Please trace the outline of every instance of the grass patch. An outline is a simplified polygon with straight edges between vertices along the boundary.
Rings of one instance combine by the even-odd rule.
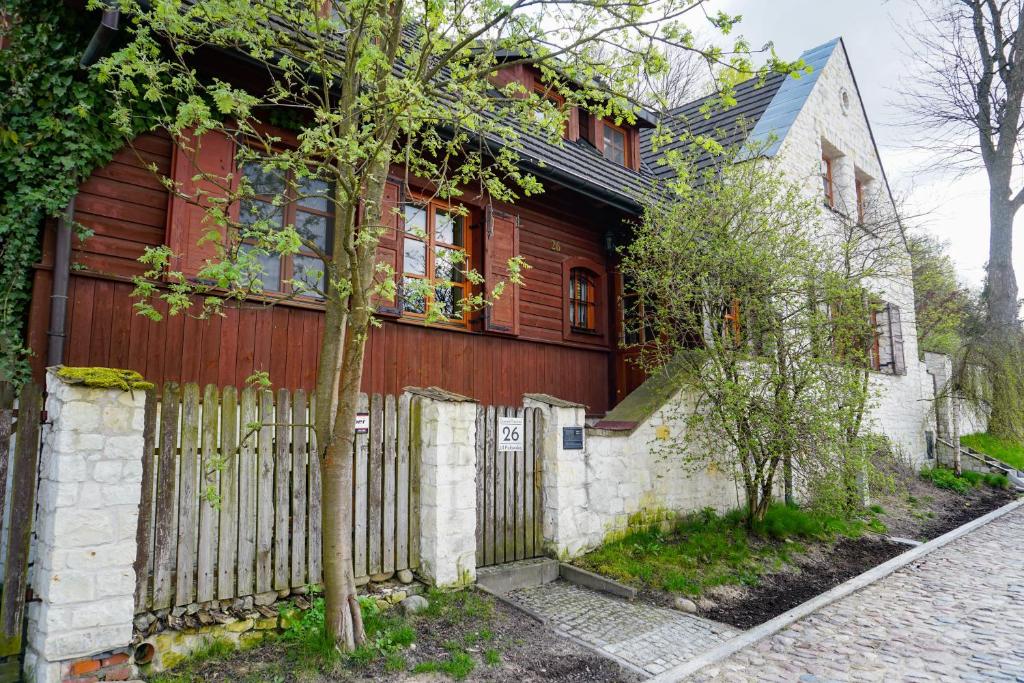
[[[416,665],[413,669],[413,673],[443,673],[457,680],[463,680],[470,674],[475,667],[475,662],[471,656],[467,653],[462,651],[458,651],[451,654],[448,659],[424,662]]]
[[[941,467],[935,468],[925,468],[921,470],[920,476],[939,488],[953,491],[959,494],[964,495],[972,489],[983,485],[999,489],[1008,489],[1011,484],[1005,475],[993,473],[980,473],[968,470],[964,470],[960,476],[956,475],[952,469]]]
[[[696,596],[712,586],[734,584],[754,585],[763,573],[781,567],[796,553],[804,551],[806,542],[829,541],[839,536],[856,537],[868,526],[885,528],[876,520],[847,520],[779,503],[770,507],[764,519],[749,531],[744,524],[742,511],[737,510],[720,516],[710,509],[681,518],[670,531],[664,532],[657,526],[634,532],[583,557],[578,562],[581,566],[626,582],[676,593]]]
[[[192,670],[209,661],[227,658],[237,651],[233,643],[225,639],[216,638],[208,641],[195,650],[182,662],[169,671],[162,672],[149,679],[153,683],[191,683],[198,680]]]
[[[1024,444],[1012,440],[1004,439],[985,433],[963,435],[960,440],[962,445],[1003,461],[1017,469],[1024,469]]]

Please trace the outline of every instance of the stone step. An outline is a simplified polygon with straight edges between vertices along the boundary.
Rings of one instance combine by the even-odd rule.
[[[550,558],[535,558],[497,565],[478,568],[476,573],[478,586],[498,595],[504,595],[512,591],[537,587],[553,581],[559,578],[559,562]]]

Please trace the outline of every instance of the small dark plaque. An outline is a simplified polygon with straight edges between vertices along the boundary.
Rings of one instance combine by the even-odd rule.
[[[582,427],[563,427],[563,449],[568,450],[583,450],[583,445],[584,431]]]

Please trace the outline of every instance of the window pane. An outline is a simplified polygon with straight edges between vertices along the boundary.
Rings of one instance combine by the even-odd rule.
[[[405,230],[410,233],[426,237],[427,215],[425,207],[407,203],[404,207],[404,216]]]
[[[434,277],[442,280],[446,280],[454,282],[462,282],[464,278],[464,272],[466,268],[466,264],[464,263],[465,255],[464,251],[449,249],[442,247],[435,247],[435,272]]]
[[[258,253],[263,251],[259,250],[255,255],[259,265],[259,271],[253,273],[253,280],[261,285],[262,289],[268,291],[280,291],[280,256],[275,254]],[[240,252],[247,253],[251,252],[256,249],[254,245],[246,244],[242,244],[240,248]]]
[[[408,312],[422,314],[426,313],[426,306],[425,299],[417,289],[422,286],[423,280],[415,278],[404,277],[403,280],[402,303],[403,311]]]
[[[319,258],[296,255],[293,258],[293,280],[303,282],[307,288],[296,286],[296,291],[303,294],[322,298],[322,294],[326,288],[326,277],[324,264]]]
[[[296,223],[295,227],[299,234],[317,245],[321,248],[326,250],[327,244],[328,218],[325,216],[299,211],[296,214]]]
[[[263,229],[281,228],[283,220],[283,214],[280,208],[275,206],[268,202],[257,200],[242,200],[240,203],[240,223],[249,226],[253,225],[260,221],[264,222],[260,227]]]
[[[450,319],[461,319],[463,314],[459,303],[463,297],[463,287],[455,286],[447,287],[435,287],[435,300],[441,305],[443,314]]]
[[[303,207],[325,212],[330,211],[330,202],[328,198],[331,193],[331,184],[323,180],[303,178],[299,180],[299,195],[298,204]]]
[[[435,227],[434,231],[435,239],[440,242],[457,246],[464,246],[463,225],[463,216],[439,210],[435,214]]]
[[[604,156],[610,160],[620,164],[625,164],[625,137],[624,133],[604,125],[603,130]]]
[[[243,174],[249,181],[257,195],[279,195],[284,193],[285,186],[284,177],[280,171],[272,169],[264,169],[261,162],[251,161],[244,164],[242,170]]]
[[[404,272],[419,275],[426,275],[426,247],[425,243],[407,238],[404,241]]]

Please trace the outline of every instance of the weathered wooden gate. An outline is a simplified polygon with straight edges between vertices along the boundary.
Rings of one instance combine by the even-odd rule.
[[[264,391],[166,383],[159,402],[152,391],[147,398],[143,468],[143,489],[138,536],[136,612],[143,612],[298,588],[322,582],[321,480],[316,458],[316,435],[312,427],[315,403],[303,390]],[[354,436],[353,541],[355,577],[381,580],[401,570],[419,567],[418,522],[418,461],[410,455],[410,396],[359,395],[359,425]]]
[[[2,562],[2,592],[0,596],[0,683],[20,680],[20,655],[23,646],[24,618],[29,552],[36,491],[42,393],[38,386],[30,383],[22,387],[15,410],[13,392],[8,384],[0,383],[0,513],[4,522],[0,558]]]
[[[542,427],[541,411],[537,408],[478,406],[476,433],[477,536],[476,559],[479,567],[541,556],[542,552],[542,524],[540,450]],[[521,434],[514,433],[518,425],[522,430]]]

